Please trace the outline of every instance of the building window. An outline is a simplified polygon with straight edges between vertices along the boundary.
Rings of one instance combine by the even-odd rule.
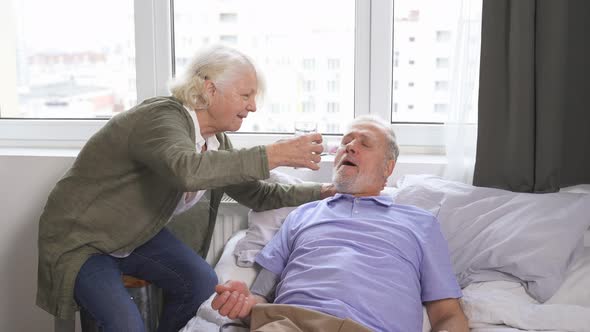
[[[304,80],[303,84],[303,88],[305,92],[311,92],[315,91],[315,81],[311,80]]]
[[[435,85],[435,91],[440,92],[447,92],[449,89],[449,82],[447,81],[435,81],[434,87]]]
[[[439,42],[449,42],[451,39],[451,32],[449,31],[436,31],[436,41]]]
[[[219,38],[220,41],[231,45],[236,45],[238,42],[238,36],[234,35],[220,35]]]
[[[340,111],[340,107],[339,103],[335,102],[328,102],[326,106],[326,111],[329,113],[337,113]]]
[[[304,101],[302,104],[302,112],[307,113],[314,113],[315,111],[315,102],[311,101]]]
[[[219,16],[219,20],[220,22],[229,23],[233,23],[237,22],[238,15],[235,13],[220,13]]]
[[[437,57],[435,61],[437,62],[435,64],[437,69],[444,69],[449,68],[450,64],[449,59],[448,57]]]
[[[307,70],[314,70],[315,68],[315,59],[311,59],[310,58],[306,59],[303,59],[303,68]]]
[[[448,111],[448,104],[442,104],[436,103],[438,104],[434,104],[434,112],[439,113],[447,113]]]
[[[328,92],[333,93],[339,92],[339,82],[336,80],[329,80],[327,83],[327,88]]]
[[[336,70],[340,68],[340,59],[339,59],[332,58],[327,60],[328,68],[328,69],[332,70]]]

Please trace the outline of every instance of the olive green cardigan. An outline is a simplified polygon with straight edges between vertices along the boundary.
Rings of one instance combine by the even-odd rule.
[[[195,234],[196,239],[201,239],[194,249],[206,256],[220,201],[224,192],[244,205],[257,210],[297,205],[319,198],[320,186],[316,184],[291,186],[272,184],[261,181],[269,176],[267,156],[263,145],[248,149],[234,150],[226,134],[216,134],[220,144],[219,151],[197,153],[195,147],[195,132],[193,122],[180,102],[172,97],[160,97],[147,100],[128,111],[115,116],[88,141],[71,167],[52,190],[40,219],[38,244],[39,254],[37,305],[59,318],[70,319],[78,308],[73,298],[73,290],[78,270],[91,254],[131,251],[150,239],[168,223],[184,191],[210,190],[210,212],[197,214],[191,222],[207,225],[198,229],[205,229],[207,234]]]

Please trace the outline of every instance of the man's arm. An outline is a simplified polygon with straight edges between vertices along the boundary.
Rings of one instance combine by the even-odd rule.
[[[443,331],[454,332],[469,332],[468,322],[459,303],[458,299],[451,298],[445,299],[427,302],[424,303],[429,317],[433,332]]]

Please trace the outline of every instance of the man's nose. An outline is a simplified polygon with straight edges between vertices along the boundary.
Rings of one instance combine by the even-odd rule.
[[[350,142],[346,145],[346,152],[350,154],[351,152],[352,154],[356,153],[355,141],[354,140]]]

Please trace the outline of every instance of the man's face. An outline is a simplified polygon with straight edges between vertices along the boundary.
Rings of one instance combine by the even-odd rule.
[[[385,185],[388,177],[392,173],[395,163],[390,157],[388,150],[388,143],[387,132],[378,125],[370,122],[362,122],[354,125],[351,128],[343,137],[335,158],[333,169],[333,182],[338,192],[352,194],[358,196],[374,196],[378,195]]]

